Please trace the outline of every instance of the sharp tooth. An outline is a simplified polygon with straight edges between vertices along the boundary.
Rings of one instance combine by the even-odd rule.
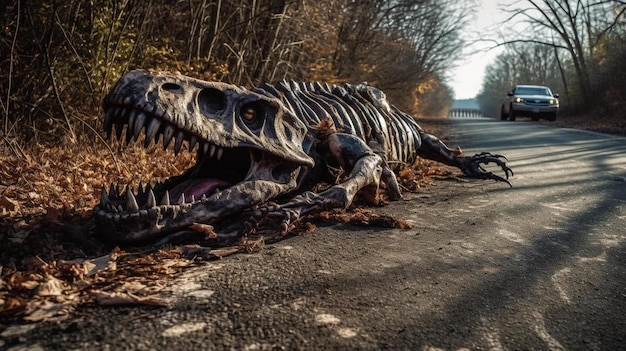
[[[171,126],[169,125],[165,127],[163,134],[163,146],[164,150],[167,149],[168,146],[175,132],[174,128]]]
[[[156,201],[155,196],[151,188],[148,191],[148,198],[145,205],[148,210],[156,205]]]
[[[207,198],[206,194],[203,194],[201,198],[201,201],[203,201],[207,199]]]
[[[130,189],[129,188],[126,192],[127,201],[126,204],[126,209],[129,211],[137,211],[139,210],[139,206],[138,205],[135,197]]]
[[[152,118],[149,122],[146,131],[146,137],[144,143],[144,147],[148,147],[150,143],[154,138],[154,140],[155,144],[158,140],[158,131],[160,127],[161,123],[159,119],[155,118]]]
[[[158,106],[155,106],[153,110],[153,113],[161,118],[163,118],[165,115],[165,110]]]
[[[136,110],[131,110],[128,114],[128,125],[126,131],[126,143],[129,144],[132,137],[137,114]]]
[[[185,197],[184,193],[181,193],[181,195],[178,201],[178,204],[185,204]]]
[[[215,145],[211,145],[210,148],[210,152],[209,156],[211,159],[214,155],[216,151],[216,147]]]
[[[116,136],[116,137],[118,141],[121,140],[122,133],[123,131],[124,123],[120,122],[119,122],[115,124]]]
[[[174,152],[176,156],[180,151],[185,136],[183,131],[181,130],[176,134],[174,148]]]
[[[194,203],[195,201],[195,197],[192,193],[191,198],[191,203]]]
[[[101,205],[105,205],[105,204],[109,203],[109,199],[107,194],[106,189],[103,185],[102,187],[101,196],[101,202],[100,200]]]
[[[218,161],[220,160],[223,154],[223,148],[218,148],[217,152],[217,156],[216,156]]]
[[[132,133],[133,129],[135,125],[135,120],[137,117],[137,110],[130,110],[130,112],[128,112],[128,130],[130,130],[132,135]]]
[[[144,188],[142,183],[141,180],[138,186],[137,196],[140,197],[142,197],[144,194]]]
[[[116,191],[115,193],[115,188],[112,182],[110,185],[109,191],[109,195],[107,196],[112,197],[116,197],[117,195]]]
[[[117,212],[123,212],[124,210],[121,204],[117,206]]]
[[[161,205],[164,205],[169,206],[170,204],[170,200],[169,191],[166,190],[165,194],[162,200]]]
[[[204,143],[203,146],[204,155],[206,155],[208,152],[209,147],[209,143]]]
[[[112,108],[109,108],[106,113],[106,117],[104,123],[104,130],[106,131],[107,135],[107,139],[110,139],[113,127],[114,121],[114,116]]]
[[[197,138],[195,136],[191,136],[189,142],[189,152],[192,152],[195,147],[197,142]]]
[[[146,117],[146,116],[143,112],[139,112],[141,113],[137,114],[133,128],[133,133],[135,141],[137,141],[141,131],[143,128],[145,123]]]

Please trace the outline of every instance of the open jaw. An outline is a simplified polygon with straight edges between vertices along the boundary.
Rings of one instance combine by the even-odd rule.
[[[143,243],[188,229],[188,225],[174,223],[176,219],[195,208],[214,201],[219,198],[223,190],[253,179],[259,179],[258,174],[272,173],[258,171],[281,162],[274,156],[254,147],[224,147],[208,141],[200,136],[180,128],[154,113],[130,104],[115,102],[105,103],[106,118],[103,126],[109,137],[114,131],[119,141],[126,128],[125,139],[127,143],[140,140],[140,136],[144,134],[143,144],[146,148],[152,143],[162,142],[164,149],[173,142],[174,153],[178,155],[185,141],[188,145],[188,149],[191,153],[197,146],[197,156],[196,163],[180,175],[173,176],[162,182],[143,185],[141,182],[135,191],[130,187],[117,185],[103,186],[100,202],[93,211],[98,231],[101,237],[116,243]]]

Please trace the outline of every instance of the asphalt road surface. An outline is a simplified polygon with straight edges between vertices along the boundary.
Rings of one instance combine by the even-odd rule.
[[[103,308],[37,324],[10,327],[2,333],[5,348],[39,350],[125,349],[148,350],[354,350],[626,350],[626,139],[595,133],[554,128],[544,124],[476,119],[452,119],[448,143],[461,145],[467,154],[488,150],[508,156],[515,173],[512,189],[502,183],[451,178],[379,210],[415,223],[414,229],[390,229],[351,225],[320,225],[315,232],[283,240],[255,254],[236,255],[187,270],[167,288],[172,297],[171,308],[114,307]]]

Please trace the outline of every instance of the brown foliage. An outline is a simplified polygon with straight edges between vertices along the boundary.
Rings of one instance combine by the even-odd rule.
[[[41,321],[72,312],[77,306],[104,305],[140,305],[163,306],[169,303],[168,278],[199,260],[214,259],[240,252],[254,252],[263,248],[265,242],[282,239],[287,234],[313,233],[315,226],[311,221],[323,219],[338,222],[402,228],[409,228],[408,224],[399,219],[377,213],[358,204],[348,210],[336,210],[305,218],[286,233],[281,232],[281,223],[266,223],[257,232],[225,247],[180,246],[172,249],[139,248],[129,252],[111,248],[94,237],[95,229],[90,216],[91,210],[99,198],[102,185],[112,181],[137,185],[141,179],[159,180],[171,175],[181,173],[193,161],[193,155],[183,151],[175,158],[171,150],[163,151],[157,148],[125,147],[123,151],[118,143],[113,143],[114,151],[74,145],[48,147],[34,145],[25,150],[29,156],[23,159],[13,154],[0,156],[0,205],[2,212],[0,219],[0,313],[0,323],[10,320]],[[442,171],[433,172],[429,163],[419,162],[413,170],[402,171],[399,178],[406,190],[417,191]],[[208,241],[216,235],[210,225],[198,224],[194,228],[205,235]]]
[[[6,92],[0,98],[0,132],[2,147],[12,146],[12,152],[19,154],[19,148],[33,142],[49,145],[78,141],[81,135],[96,135],[100,103],[111,85],[127,70],[137,68],[176,71],[206,80],[217,80],[247,86],[284,79],[326,81],[331,83],[368,81],[387,91],[393,102],[407,112],[421,112],[414,101],[431,99],[441,105],[450,104],[449,97],[418,93],[426,80],[441,76],[445,67],[455,56],[461,24],[457,17],[465,13],[453,2],[401,0],[396,7],[382,0],[358,1],[225,1],[221,0],[158,2],[130,1],[125,2],[95,1],[11,1],[4,6],[0,16],[6,24],[0,33],[0,44],[4,49],[0,61],[0,91]]]

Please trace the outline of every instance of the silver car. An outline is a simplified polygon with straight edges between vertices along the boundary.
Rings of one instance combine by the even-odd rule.
[[[549,88],[544,86],[528,85],[517,85],[512,91],[508,93],[508,101],[503,104],[501,108],[501,119],[504,120],[508,119],[514,121],[519,116],[531,117],[534,122],[542,118],[551,121],[555,121],[559,106],[558,94],[553,94]]]

